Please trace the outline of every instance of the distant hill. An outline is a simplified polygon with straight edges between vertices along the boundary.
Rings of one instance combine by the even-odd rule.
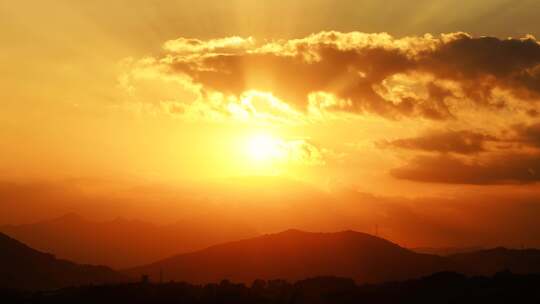
[[[69,286],[96,283],[109,283],[120,282],[126,278],[108,267],[100,266],[80,265],[64,260],[56,259],[53,255],[37,251],[4,234],[0,233],[0,288],[7,288],[33,290],[42,289],[51,289]]]
[[[449,268],[448,260],[438,256],[415,253],[383,239],[362,233],[350,231],[334,233],[311,233],[293,230],[215,246],[204,250],[175,256],[149,265],[128,270],[126,273],[133,276],[148,274],[154,279],[158,278],[161,270],[166,280],[187,281],[196,283],[217,282],[226,279],[237,282],[250,282],[256,279],[283,279],[294,281],[316,276],[331,275],[354,278],[358,282],[380,282],[418,277]]]
[[[48,289],[74,285],[119,281],[128,278],[137,278],[146,273],[156,282],[162,275],[164,280],[185,281],[193,283],[219,282],[226,278],[234,282],[250,283],[256,279],[281,279],[296,281],[311,277],[324,276],[349,277],[360,283],[376,283],[411,279],[443,271],[452,271],[470,275],[492,275],[502,270],[510,270],[516,273],[540,273],[540,251],[535,249],[517,250],[498,248],[444,256],[418,253],[401,247],[389,241],[364,233],[349,231],[330,233],[313,233],[296,230],[282,232],[213,246],[206,249],[178,255],[150,264],[126,270],[120,275],[109,268],[101,266],[79,265],[35,250],[0,232],[0,288]],[[67,237],[76,237],[78,230],[69,228],[69,222],[78,229],[82,220],[74,215],[57,220],[60,224],[48,226],[62,228],[55,233],[60,237],[63,231]],[[94,247],[88,243],[83,243],[84,247],[78,250],[90,250],[88,256],[100,252],[112,252],[119,247],[101,248],[100,242]],[[130,238],[129,233],[140,233],[134,230],[125,232],[125,238]],[[88,237],[93,232],[89,229],[86,236],[82,233],[81,238]],[[115,235],[109,241],[119,240],[120,235]],[[155,234],[156,243],[163,239]],[[141,246],[142,250],[151,250],[151,247]],[[122,259],[123,252],[118,252],[117,257]],[[137,245],[133,244],[133,251],[137,251]],[[53,235],[49,231],[44,235]],[[149,230],[156,233],[160,230]]]
[[[101,222],[88,220],[76,214],[71,213],[55,219],[29,224],[0,226],[0,231],[39,250],[53,253],[58,257],[67,259],[80,263],[106,265],[117,269],[131,267],[152,262],[183,252],[187,252],[208,247],[215,244],[257,235],[254,231],[241,224],[233,221],[220,223],[219,226],[226,228],[218,229],[203,227],[195,220],[191,222],[179,222],[174,224],[161,226],[142,221],[118,218],[114,220]]]
[[[419,277],[442,271],[453,271],[470,275],[491,275],[504,270],[510,270],[516,273],[540,273],[540,251],[532,249],[526,250],[514,250],[499,248],[444,256],[418,253],[401,247],[388,241],[368,234],[351,231],[332,233],[312,233],[295,230],[290,230],[283,232],[214,246],[207,249],[186,254],[182,254],[148,265],[127,270],[126,274],[132,276],[147,274],[155,280],[162,274],[165,280],[186,281],[196,283],[218,282],[225,278],[232,281],[249,283],[256,279],[282,279],[294,281],[317,276],[332,276],[349,277],[360,283],[375,283],[408,279]]]

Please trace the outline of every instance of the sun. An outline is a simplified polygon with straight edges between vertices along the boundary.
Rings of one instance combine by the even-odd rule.
[[[273,161],[279,160],[284,158],[286,154],[284,147],[283,141],[270,135],[264,134],[260,134],[249,138],[247,145],[247,153],[251,160],[262,163],[265,162],[267,163]]]

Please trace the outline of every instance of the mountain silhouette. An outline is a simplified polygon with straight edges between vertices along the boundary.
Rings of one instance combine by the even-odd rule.
[[[197,252],[182,254],[148,265],[127,270],[127,275],[136,276],[147,274],[156,280],[161,274],[165,280],[187,281],[197,283],[217,282],[226,279],[236,282],[251,282],[256,279],[285,279],[291,281],[301,280],[309,277],[330,275],[352,278],[359,282],[380,282],[404,279],[426,275],[449,268],[448,260],[439,256],[416,253],[380,238],[363,233],[349,231],[333,233],[311,233],[293,230],[214,246]]]
[[[257,279],[269,280],[278,279],[297,281],[312,277],[327,276],[349,277],[359,283],[377,283],[412,279],[443,271],[452,271],[470,275],[492,275],[501,271],[509,270],[515,273],[540,273],[540,250],[532,249],[520,250],[500,248],[443,256],[417,253],[401,247],[389,241],[364,233],[349,231],[330,233],[313,233],[296,230],[289,230],[282,232],[213,246],[203,250],[178,255],[147,265],[129,269],[120,274],[107,267],[76,264],[36,250],[0,232],[0,289],[5,288],[36,290],[99,283],[113,283],[136,279],[143,275],[149,275],[154,282],[159,279],[200,283],[220,282],[225,279],[235,282],[251,283]],[[58,220],[65,222],[78,223],[80,219],[71,215]]]
[[[540,273],[540,250],[533,249],[521,250],[498,248],[443,256],[419,253],[406,249],[386,240],[364,233],[349,231],[330,233],[313,233],[296,230],[289,230],[284,232],[213,246],[206,249],[190,253],[177,255],[151,264],[130,269],[124,272],[131,277],[146,274],[155,280],[161,277],[166,280],[185,281],[196,283],[218,282],[224,279],[239,282],[249,283],[256,279],[282,279],[293,281],[319,276],[330,276],[349,277],[360,283],[377,283],[411,279],[438,272],[451,271],[471,275],[481,275],[490,276],[501,271],[509,270],[516,273]]]
[[[102,222],[89,220],[75,213],[71,213],[55,219],[29,224],[0,226],[0,231],[39,250],[54,253],[56,256],[80,263],[105,265],[120,269],[145,264],[183,252],[188,252],[204,248],[219,243],[257,235],[254,231],[239,223],[225,220],[220,225],[224,229],[214,229],[198,224],[196,220],[179,222],[169,225],[158,225],[138,220],[130,220],[122,218]]]
[[[119,282],[125,279],[125,277],[105,266],[96,266],[76,264],[66,260],[56,259],[53,255],[37,251],[14,239],[4,234],[0,233],[0,288],[6,288],[32,290],[43,289],[51,289],[77,285],[96,283],[108,283]]]

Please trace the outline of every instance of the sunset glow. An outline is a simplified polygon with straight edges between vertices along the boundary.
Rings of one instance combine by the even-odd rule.
[[[454,1],[297,0],[287,1],[253,0],[158,0],[55,0],[0,0],[0,67],[0,227],[61,219],[75,222],[81,218],[105,222],[148,223],[128,231],[125,242],[137,243],[138,230],[158,235],[159,224],[186,232],[181,248],[185,252],[235,240],[292,229],[317,232],[356,231],[380,236],[404,247],[540,247],[540,51],[540,1],[475,0],[458,3]],[[78,257],[85,263],[114,263],[115,268],[127,267],[120,257],[103,255],[103,261],[90,258],[85,250]],[[52,247],[36,238],[38,249],[55,254]],[[131,259],[133,265],[144,260],[137,255]],[[63,254],[77,251],[66,245]]]
[[[286,157],[286,151],[284,151],[283,142],[268,135],[257,135],[249,140],[248,147],[248,152],[252,160],[258,162],[269,162],[273,161],[282,160]]]

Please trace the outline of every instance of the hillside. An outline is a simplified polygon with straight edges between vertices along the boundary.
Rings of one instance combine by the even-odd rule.
[[[0,233],[0,288],[7,288],[33,290],[42,289],[54,289],[68,286],[98,283],[111,283],[124,281],[125,277],[105,266],[96,266],[76,264],[65,260],[56,259],[53,255],[37,251],[11,238],[4,234]]]
[[[334,233],[311,233],[293,230],[210,247],[204,250],[175,256],[149,265],[128,270],[127,274],[134,276],[148,274],[156,280],[161,272],[166,280],[197,282],[217,282],[223,279],[227,279],[238,282],[250,282],[256,279],[283,279],[294,281],[314,276],[331,275],[354,278],[358,282],[379,282],[417,277],[448,269],[447,260],[438,256],[415,253],[383,239],[362,233],[350,231]]]
[[[58,257],[74,261],[78,263],[106,265],[118,269],[137,266],[172,256],[181,252],[187,252],[207,247],[219,243],[256,235],[253,231],[237,223],[231,222],[225,222],[220,225],[229,229],[208,229],[194,222],[179,222],[168,225],[157,225],[142,221],[119,218],[108,221],[93,221],[73,213],[55,219],[22,225],[12,225],[0,226],[0,231],[41,251],[54,253]]]

